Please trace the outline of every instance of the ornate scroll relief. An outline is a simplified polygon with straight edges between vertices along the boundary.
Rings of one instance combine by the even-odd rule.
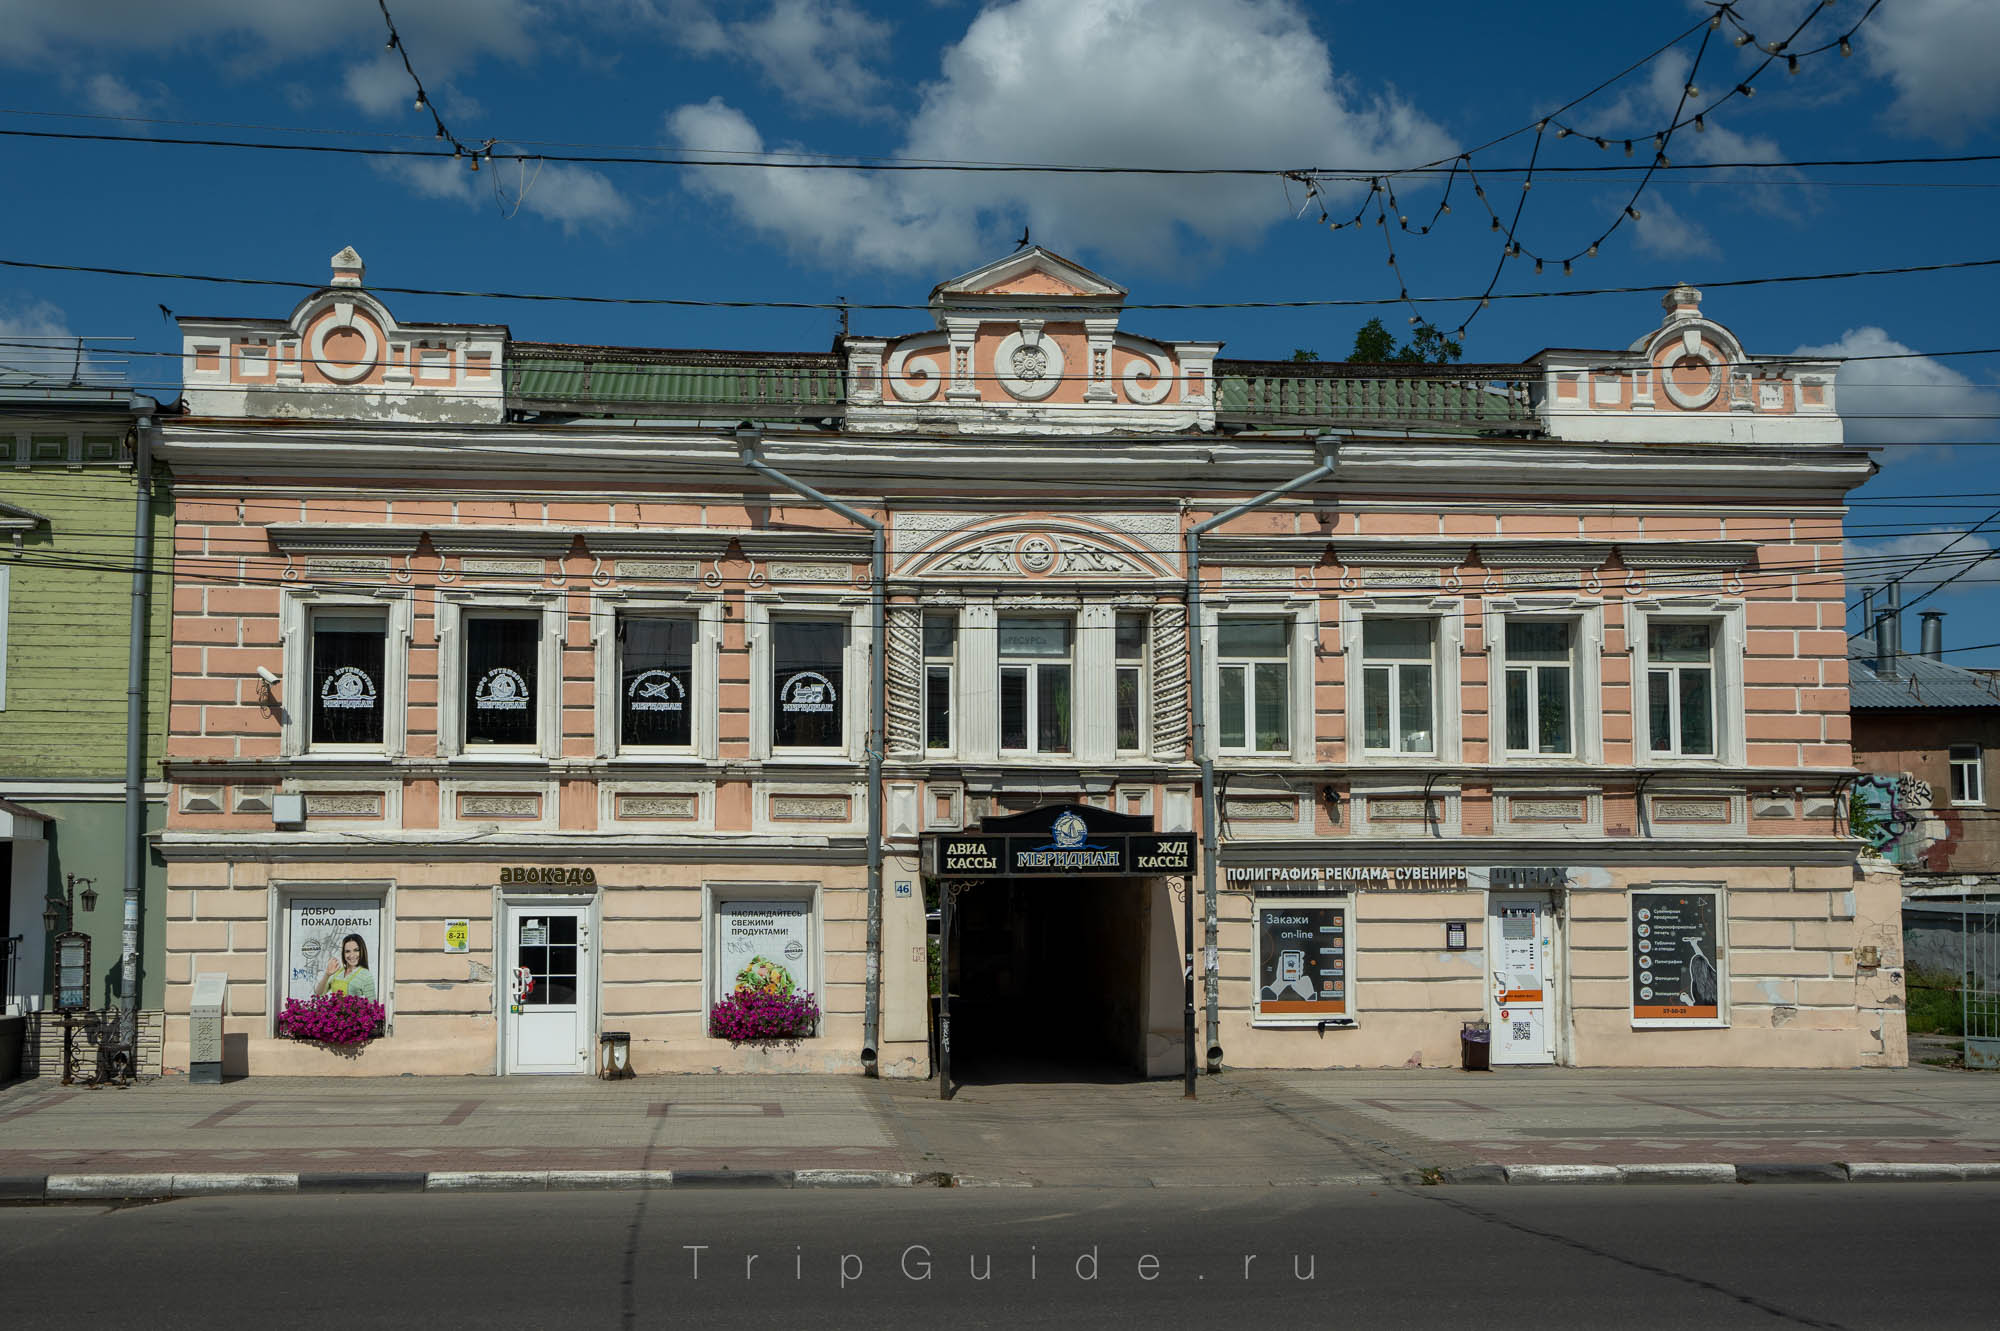
[[[844,821],[850,817],[850,805],[846,796],[774,795],[769,799],[769,813],[772,820],[799,821]]]
[[[919,606],[890,606],[887,611],[885,724],[888,754],[899,757],[919,757],[922,753],[922,615]]]
[[[1154,609],[1152,620],[1152,674],[1153,686],[1151,730],[1153,748],[1156,753],[1180,756],[1188,744],[1188,644],[1186,607],[1178,604],[1161,604]]]
[[[1128,363],[1121,377],[1128,401],[1142,405],[1155,405],[1165,400],[1175,379],[1173,365],[1163,353],[1144,344],[1120,339],[1119,348],[1137,357]]]
[[[460,818],[485,817],[533,819],[541,816],[541,796],[529,794],[500,794],[464,793],[459,796],[459,814]]]
[[[943,383],[944,363],[939,357],[947,351],[947,338],[941,333],[908,338],[889,357],[885,373],[890,389],[897,401],[907,403],[928,402],[936,397]]]
[[[1055,339],[1043,336],[1040,320],[1023,319],[1019,330],[1004,337],[996,348],[992,369],[998,382],[1014,398],[1026,401],[1039,401],[1051,395],[1063,379],[1065,357]]]
[[[616,817],[621,820],[690,820],[696,818],[698,812],[697,797],[692,794],[671,794],[649,795],[620,794],[616,801]]]

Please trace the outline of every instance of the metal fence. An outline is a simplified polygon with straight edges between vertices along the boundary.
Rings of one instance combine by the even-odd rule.
[[[1955,1000],[1964,1040],[1965,1067],[2000,1071],[2000,897],[1971,897],[1961,900],[1905,901],[1903,911],[1905,950],[1913,999],[1919,990],[1942,991]]]

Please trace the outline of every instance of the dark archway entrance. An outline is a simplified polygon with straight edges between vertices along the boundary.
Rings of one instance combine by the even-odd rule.
[[[1172,1058],[1186,976],[1185,958],[1174,927],[1170,881],[1177,884],[1184,914],[1194,837],[1155,834],[1149,819],[1064,803],[986,820],[974,831],[928,837],[924,850],[925,872],[939,890],[942,986],[938,1006],[938,1062],[941,1097],[949,1098],[957,1082],[1120,1079],[1158,1074],[1160,1057]]]

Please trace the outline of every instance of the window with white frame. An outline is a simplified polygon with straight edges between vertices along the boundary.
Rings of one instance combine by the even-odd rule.
[[[956,616],[947,614],[925,613],[922,622],[923,654],[923,716],[924,748],[934,751],[946,751],[953,747],[953,700],[955,692],[958,633]]]
[[[845,619],[772,617],[770,624],[772,725],[770,738],[774,749],[836,749],[842,746],[845,687],[844,671],[850,626]]]
[[[1145,746],[1147,739],[1145,702],[1148,678],[1149,616],[1143,611],[1122,611],[1115,614],[1114,630],[1116,749],[1121,752],[1137,751]]]
[[[386,734],[388,610],[328,607],[310,611],[310,698],[307,747],[316,751],[344,748],[380,748]]]
[[[1509,619],[1505,626],[1504,728],[1506,752],[1517,756],[1572,756],[1576,751],[1575,624],[1569,620]]]
[[[1956,805],[1983,805],[1983,751],[1979,744],[1954,744],[1949,747],[1949,765],[1952,802]]]
[[[1363,621],[1363,707],[1364,749],[1376,753],[1429,754],[1436,753],[1436,623],[1429,618],[1369,617]]]
[[[694,678],[693,672],[697,622],[693,616],[619,612],[615,620],[619,687],[619,744],[621,748],[688,748],[693,742]]]
[[[1654,620],[1647,624],[1647,711],[1651,754],[1664,757],[1713,757],[1717,754],[1716,626],[1712,621],[1682,622]]]
[[[466,747],[532,748],[539,742],[540,690],[552,683],[541,678],[542,619],[539,614],[468,612],[463,616],[463,734]]]
[[[1003,753],[1069,753],[1072,743],[1073,622],[1069,618],[1002,615],[998,619],[999,747]]]
[[[1286,617],[1222,617],[1217,623],[1217,661],[1218,745],[1223,751],[1278,752],[1289,749],[1290,654],[1292,621]]]

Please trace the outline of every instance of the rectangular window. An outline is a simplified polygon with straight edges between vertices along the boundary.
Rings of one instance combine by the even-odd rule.
[[[692,744],[693,655],[696,625],[691,618],[619,614],[617,621],[620,689],[619,739],[621,747],[686,747]]]
[[[952,748],[952,707],[957,644],[956,619],[948,615],[925,615],[922,622],[924,675],[924,747],[930,750],[948,750]]]
[[[1003,752],[1068,753],[1071,747],[1071,679],[1072,623],[1064,618],[1002,616],[998,623],[1000,706],[1000,747]]]
[[[1509,753],[1545,756],[1567,756],[1573,753],[1573,625],[1567,621],[1511,620],[1505,626],[1506,679],[1505,684],[1506,749]]]
[[[1959,744],[1950,746],[1949,757],[1952,803],[1962,805],[1983,805],[1983,756],[1981,747],[1976,744]]]
[[[1220,749],[1248,752],[1275,752],[1289,749],[1289,656],[1292,622],[1283,618],[1231,618],[1218,621],[1218,737]]]
[[[1146,744],[1145,704],[1147,676],[1148,616],[1143,612],[1119,612],[1115,620],[1115,665],[1116,748],[1120,751],[1138,751]]]
[[[385,614],[349,613],[316,613],[311,617],[310,664],[311,689],[309,746],[354,745],[378,746],[384,743],[387,622]]]
[[[1656,755],[1712,757],[1716,752],[1716,715],[1714,649],[1715,629],[1712,623],[1654,622],[1648,623],[1648,712],[1651,751]]]
[[[820,619],[774,619],[771,623],[772,654],[773,744],[776,748],[838,749],[843,743],[842,704],[848,625],[843,621]]]
[[[1426,619],[1369,618],[1363,622],[1364,748],[1374,753],[1427,754],[1435,752],[1434,622]]]
[[[282,930],[283,970],[278,988],[283,999],[305,1000],[335,992],[390,1004],[388,941],[393,938],[393,923],[386,919],[382,896],[300,896],[287,899],[277,926]]]
[[[708,971],[713,980],[707,996],[711,1005],[748,991],[776,997],[820,993],[820,939],[814,896],[766,892],[736,898],[733,887],[726,896],[719,889],[711,902],[707,931]]]
[[[538,676],[541,640],[541,617],[468,615],[463,620],[465,669],[463,682],[466,745],[533,746],[537,741],[541,682]]]

